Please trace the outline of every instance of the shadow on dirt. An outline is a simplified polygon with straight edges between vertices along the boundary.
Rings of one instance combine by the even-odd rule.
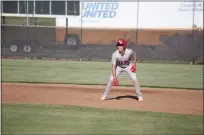
[[[118,100],[126,98],[137,100],[138,100],[137,96],[129,95],[125,95],[123,96],[119,96],[106,99],[107,100]]]

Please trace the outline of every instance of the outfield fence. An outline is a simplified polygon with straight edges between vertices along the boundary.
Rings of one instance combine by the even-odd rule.
[[[62,34],[64,41],[56,41],[56,35],[58,28],[54,27],[42,27],[12,26],[2,26],[2,56],[5,57],[14,56],[29,57],[42,58],[40,57],[53,58],[79,59],[88,60],[104,60],[109,61],[112,53],[116,48],[114,42],[107,44],[102,44],[103,41],[99,41],[98,43],[88,43],[89,39],[93,38],[95,37],[90,36],[90,38],[83,38],[83,32],[87,31],[82,29],[82,33],[80,35],[71,32],[71,30],[69,34]],[[138,60],[143,61],[171,61],[196,62],[203,63],[203,31],[186,31],[182,33],[177,33],[171,36],[167,35],[160,35],[159,39],[160,39],[161,44],[135,43],[131,41],[128,42],[128,47],[133,49],[137,54]],[[99,36],[102,40],[107,38],[105,36],[110,36],[112,35],[105,34],[104,37]],[[144,30],[140,33],[148,32]],[[94,29],[92,33],[95,33]],[[150,40],[147,37],[146,40]],[[147,41],[150,43],[152,41]]]
[[[195,13],[192,14],[192,29],[143,29],[138,27],[141,17],[139,15],[143,13],[143,9],[139,7],[139,3],[137,6],[138,9],[135,29],[105,29],[87,28],[83,27],[83,22],[81,22],[80,28],[72,27],[73,24],[69,24],[69,20],[79,16],[79,13],[74,16],[67,16],[66,20],[61,21],[66,21],[66,26],[61,27],[57,26],[57,19],[63,16],[55,18],[52,14],[52,7],[50,10],[44,9],[33,8],[33,11],[29,9],[26,15],[27,7],[30,3],[32,8],[34,2],[28,2],[26,7],[25,1],[15,5],[19,5],[18,10],[18,14],[8,14],[2,15],[1,22],[1,30],[2,36],[1,41],[2,57],[15,57],[40,58],[59,58],[79,60],[100,61],[110,61],[111,55],[115,49],[115,43],[118,38],[125,38],[128,42],[128,47],[133,49],[136,52],[138,61],[142,62],[149,61],[160,61],[194,63],[203,63],[203,29],[196,26],[194,20]],[[42,3],[36,1],[37,7],[42,8],[41,4],[46,4],[46,2]],[[38,12],[42,12],[42,14],[49,14],[44,16],[42,15],[35,16],[35,11],[38,15]],[[5,9],[2,12],[14,12],[9,10]],[[183,3],[180,10],[184,7],[186,3]],[[198,3],[198,5],[200,10],[202,5]],[[66,15],[72,13],[67,11]],[[119,5],[124,7],[124,4]],[[70,11],[73,8],[69,7]],[[73,9],[73,14],[75,10]],[[185,23],[189,23],[189,21]]]

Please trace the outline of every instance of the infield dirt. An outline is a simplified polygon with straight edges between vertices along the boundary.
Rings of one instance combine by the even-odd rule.
[[[113,87],[110,94],[109,100],[102,101],[100,99],[104,91],[105,86],[83,85],[76,85],[54,84],[36,84],[14,83],[2,83],[2,103],[15,103],[38,104],[51,104],[70,105],[74,105],[91,107],[113,109],[136,110],[140,111],[163,112],[181,114],[190,114],[203,115],[203,90],[188,90],[153,88],[141,88],[144,96],[144,102],[138,102],[135,98],[135,91],[133,87]]]

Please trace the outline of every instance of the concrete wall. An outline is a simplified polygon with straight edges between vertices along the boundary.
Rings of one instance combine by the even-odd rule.
[[[177,33],[186,33],[193,32],[190,30],[185,30],[179,29],[181,30],[162,29],[148,29],[130,30],[126,29],[110,30],[88,29],[84,29],[70,28],[67,30],[69,34],[78,34],[82,42],[82,44],[102,44],[106,45],[110,44],[115,40],[122,37],[122,38],[125,37],[125,38],[130,40],[131,42],[146,45],[159,45],[163,43],[160,41],[160,37],[164,35],[172,36],[173,35]],[[56,41],[61,42],[63,42],[64,38],[64,36],[66,33],[66,29],[64,28],[56,28]]]

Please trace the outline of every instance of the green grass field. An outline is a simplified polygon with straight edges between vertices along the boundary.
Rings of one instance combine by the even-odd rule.
[[[50,83],[58,83],[81,84],[89,84],[106,85],[111,72],[111,64],[107,62],[90,62],[68,61],[57,61],[35,60],[18,60],[6,59],[2,61],[2,81],[7,82],[15,82]],[[170,64],[164,64],[138,63],[137,68],[137,76],[139,79],[142,87],[161,87],[180,88],[199,89],[203,89],[203,66],[199,65]],[[119,77],[120,85],[132,85],[131,81],[127,75],[124,74]]]
[[[135,111],[118,110],[100,109],[76,106],[43,105],[2,104],[2,134],[203,134],[203,115],[183,115],[163,113],[158,113]],[[19,82],[42,83],[61,83],[84,84],[106,84],[111,71],[111,67],[110,63],[102,62],[84,62],[62,61],[29,60],[11,60],[7,59],[2,61],[2,82]],[[202,75],[202,66],[196,65],[163,64],[153,64],[148,63],[144,64],[138,64],[137,69],[137,75],[141,82],[141,86],[162,87],[171,87],[186,88],[201,89],[203,84]],[[126,76],[122,76],[119,78],[121,85],[130,85],[131,81]]]
[[[98,109],[85,107],[71,106],[40,105],[19,105],[15,104],[11,105],[4,104],[2,108],[2,133],[5,134],[203,134],[203,116],[181,115],[175,114],[143,112],[130,111],[120,110],[116,110]]]

